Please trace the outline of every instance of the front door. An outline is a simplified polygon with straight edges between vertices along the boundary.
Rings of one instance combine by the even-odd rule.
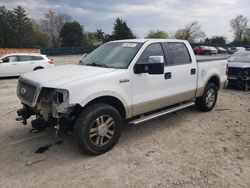
[[[19,71],[20,69],[20,74],[24,74],[23,73],[34,71],[33,70],[35,67],[35,61],[34,56],[24,55],[20,55],[17,57],[19,64],[20,68]]]
[[[17,57],[15,56],[8,56],[3,58],[2,57],[2,62],[0,62],[0,76],[4,77],[5,76],[15,76],[19,75],[19,65],[17,61]]]
[[[163,56],[165,63],[164,74],[152,75],[145,73],[138,74],[132,73],[132,89],[133,111],[133,115],[143,114],[143,113],[155,110],[168,105],[168,97],[172,95],[172,91],[171,90],[172,86],[171,71],[172,73],[171,67],[167,65],[166,57],[163,52],[162,43],[152,43],[147,46],[138,59],[136,63],[147,63],[149,56]]]

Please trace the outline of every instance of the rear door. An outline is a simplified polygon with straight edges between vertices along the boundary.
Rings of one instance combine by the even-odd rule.
[[[36,65],[36,61],[35,56],[25,55],[20,55],[17,57],[19,65],[19,70],[20,74],[24,74],[23,73],[34,71],[32,70],[34,69]]]
[[[19,65],[17,61],[17,56],[13,56],[13,55],[11,56],[7,56],[1,59],[4,62],[0,62],[0,76],[15,76],[19,75]]]
[[[167,51],[169,54],[172,71],[172,81],[173,83],[172,88],[173,94],[176,98],[176,102],[180,102],[191,99],[195,96],[197,85],[197,64],[196,62],[191,60],[191,56],[185,43],[181,42],[166,42],[164,46]]]

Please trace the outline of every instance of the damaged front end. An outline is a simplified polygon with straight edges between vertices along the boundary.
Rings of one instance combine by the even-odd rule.
[[[31,122],[33,128],[39,130],[44,130],[46,127],[53,126],[57,128],[59,127],[59,124],[66,124],[63,122],[72,120],[71,112],[74,110],[74,106],[69,105],[69,92],[64,89],[44,88],[40,88],[36,85],[32,83],[25,81],[19,80],[17,93],[19,98],[20,98],[24,108],[18,110],[17,113],[19,117],[15,120],[22,121],[23,125],[27,124],[27,119],[34,115],[36,118],[33,120]]]
[[[245,91],[249,91],[248,90],[250,86],[250,68],[243,68],[233,67],[229,67],[228,72],[228,85],[237,86],[244,89]]]
[[[69,94],[67,90],[59,89],[43,88],[40,93],[38,98],[36,106],[36,110],[42,118],[46,121],[50,120],[48,119],[50,118],[54,118],[58,119],[68,112],[69,108]]]

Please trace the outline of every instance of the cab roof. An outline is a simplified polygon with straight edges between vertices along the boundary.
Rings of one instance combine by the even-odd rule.
[[[187,42],[186,40],[172,39],[126,39],[124,40],[118,40],[112,41],[109,43],[116,42],[137,42],[141,43],[150,42]]]
[[[35,56],[39,55],[40,57],[41,55],[44,56],[43,54],[37,53],[10,53],[6,54],[2,54],[2,56],[11,55],[24,55]]]

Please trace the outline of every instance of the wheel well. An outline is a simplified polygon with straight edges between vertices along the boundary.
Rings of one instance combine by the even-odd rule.
[[[39,66],[37,67],[36,67],[32,70],[34,71],[40,69],[44,69],[44,67]]]
[[[114,97],[110,96],[103,96],[98,98],[97,98],[93,100],[86,104],[86,106],[88,106],[92,104],[99,103],[103,103],[108,104],[112,106],[118,110],[123,118],[127,117],[126,116],[126,111],[124,106],[122,102],[118,99]]]
[[[214,76],[210,78],[208,82],[208,83],[212,83],[216,85],[218,88],[219,90],[220,86],[220,82],[218,77],[216,76]]]

